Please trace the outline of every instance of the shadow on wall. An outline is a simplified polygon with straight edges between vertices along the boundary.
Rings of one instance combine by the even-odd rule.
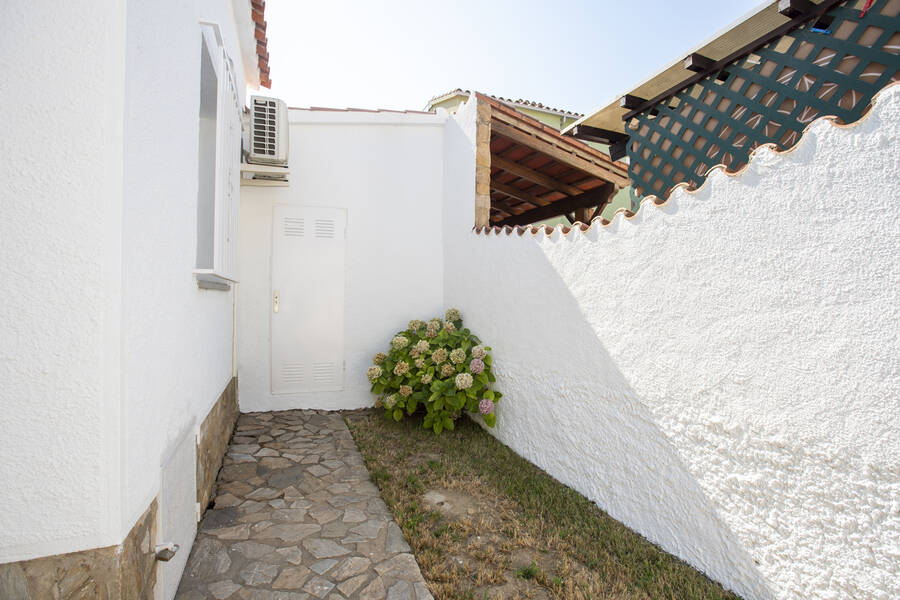
[[[526,262],[534,280],[542,283],[529,294],[516,296],[514,306],[494,305],[503,294],[460,294],[459,298],[479,298],[479,303],[449,302],[460,307],[469,326],[494,348],[495,370],[500,391],[513,390],[499,406],[497,429],[491,432],[518,453],[588,497],[615,518],[744,597],[758,599],[775,597],[755,562],[719,516],[713,504],[696,481],[642,399],[636,394],[583,314],[574,294],[537,243],[518,244],[515,260]],[[522,284],[511,279],[522,271],[491,261],[481,264],[483,278],[499,289],[520,289]],[[505,243],[503,238],[485,238],[485,244]],[[492,340],[503,340],[502,346]]]

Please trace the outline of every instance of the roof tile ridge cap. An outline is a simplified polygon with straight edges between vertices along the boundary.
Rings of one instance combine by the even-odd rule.
[[[808,123],[795,143],[785,148],[780,147],[776,142],[770,142],[759,145],[750,153],[746,164],[737,170],[729,170],[725,165],[720,163],[709,168],[706,172],[704,182],[699,186],[693,189],[688,182],[681,182],[671,187],[663,198],[654,194],[642,197],[635,212],[631,212],[623,208],[616,211],[611,220],[603,223],[604,227],[610,226],[620,212],[625,213],[625,218],[629,220],[633,219],[641,209],[646,201],[652,201],[656,207],[661,207],[667,203],[676,189],[683,188],[686,194],[696,195],[706,186],[712,173],[718,170],[729,177],[739,177],[746,173],[761,149],[765,148],[777,156],[784,156],[793,152],[807,139],[807,135],[811,128],[819,123],[826,123],[838,129],[851,129],[859,126],[870,118],[881,95],[894,88],[900,89],[900,80],[885,86],[874,95],[868,104],[860,118],[848,123],[843,122],[840,118],[834,115],[820,115]]]

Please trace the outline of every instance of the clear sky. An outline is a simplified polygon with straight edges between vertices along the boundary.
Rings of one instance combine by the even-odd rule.
[[[674,60],[760,4],[761,0],[570,0],[561,1],[459,0],[451,2],[429,2],[402,0],[266,0],[272,93],[292,106],[422,109],[431,97],[459,87],[507,97],[534,100],[555,107],[586,113],[598,108]]]

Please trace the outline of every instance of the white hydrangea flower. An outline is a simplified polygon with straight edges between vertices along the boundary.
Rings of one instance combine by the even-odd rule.
[[[413,392],[413,390],[411,386],[407,385],[404,385],[399,388],[399,394],[404,397],[409,397]]]
[[[455,370],[452,365],[448,364],[444,364],[441,369],[441,376],[444,377],[448,377],[455,373]]]
[[[414,332],[417,331],[425,326],[425,322],[417,319],[413,319],[408,322],[408,329]]]
[[[451,351],[449,356],[451,361],[455,364],[459,364],[465,361],[466,355],[465,351],[461,348],[457,348]]]
[[[368,368],[367,375],[369,382],[374,383],[377,379],[381,377],[383,373],[382,367],[375,365],[377,366],[372,366]]]
[[[445,316],[445,321],[457,321],[461,320],[461,315],[459,309],[451,308],[446,311]]]
[[[374,354],[373,361],[375,365],[381,365],[387,358],[387,354],[381,352]]]
[[[472,354],[473,358],[475,358],[483,360],[486,355],[486,351],[484,347],[480,345],[478,345],[472,348]]]
[[[392,339],[391,343],[392,347],[396,350],[400,350],[406,347],[409,343],[409,339],[401,335],[397,335]]]
[[[422,354],[427,353],[430,348],[430,343],[426,340],[420,340],[415,344],[414,348],[418,353]]]
[[[463,372],[457,375],[455,379],[455,382],[457,389],[462,390],[467,389],[471,387],[473,383],[473,378],[471,374]]]
[[[444,329],[449,332],[452,332],[456,330],[456,328],[453,322],[447,321],[446,321],[444,325]]]
[[[415,364],[416,368],[421,369],[423,368],[425,363],[424,359],[420,357],[416,359]]]
[[[393,371],[395,375],[405,375],[409,370],[409,364],[404,361],[399,361],[395,366]]]
[[[391,394],[385,398],[383,402],[384,406],[388,409],[392,409],[396,404],[398,399],[396,394]]]
[[[428,373],[426,373],[421,377],[421,381],[423,385],[428,385],[432,382],[433,378],[432,374]]]
[[[439,348],[432,353],[432,359],[436,364],[440,364],[446,361],[448,357],[448,354],[445,348]]]

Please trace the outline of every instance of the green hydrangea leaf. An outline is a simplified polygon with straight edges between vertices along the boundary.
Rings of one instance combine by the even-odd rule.
[[[402,418],[403,416],[403,412],[401,409],[397,408],[393,411],[393,416],[394,420],[399,422]]]
[[[486,425],[487,425],[492,428],[495,426],[496,422],[496,415],[492,413],[491,414],[483,415],[483,419]]]

